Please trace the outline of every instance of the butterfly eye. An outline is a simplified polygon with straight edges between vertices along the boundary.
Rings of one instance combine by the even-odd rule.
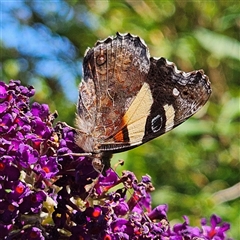
[[[104,64],[106,61],[107,60],[106,53],[102,53],[98,55],[96,59],[96,62],[99,66]]]

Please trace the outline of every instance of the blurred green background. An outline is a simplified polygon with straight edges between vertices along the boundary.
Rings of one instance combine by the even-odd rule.
[[[179,69],[186,71],[191,71],[195,69],[203,69],[210,79],[212,84],[213,92],[209,102],[199,113],[171,132],[142,146],[130,151],[115,155],[113,159],[113,164],[119,159],[125,159],[125,165],[118,169],[119,173],[124,169],[132,170],[139,178],[146,173],[151,175],[156,190],[153,194],[153,205],[167,203],[169,207],[168,217],[172,222],[181,221],[184,214],[189,216],[191,225],[200,225],[199,219],[203,217],[210,217],[213,212],[232,224],[229,235],[235,239],[240,239],[240,191],[239,176],[240,150],[239,146],[240,116],[240,1],[130,1],[92,1],[1,1],[1,34],[0,39],[1,79],[6,82],[12,79],[20,79],[24,85],[32,85],[37,89],[33,101],[50,104],[51,111],[57,110],[59,114],[59,120],[64,121],[73,126],[78,92],[78,86],[82,76],[82,61],[86,47],[92,47],[98,39],[103,39],[110,35],[114,35],[118,31],[122,33],[130,32],[144,39],[150,50],[151,55],[158,57],[162,56],[176,63]]]

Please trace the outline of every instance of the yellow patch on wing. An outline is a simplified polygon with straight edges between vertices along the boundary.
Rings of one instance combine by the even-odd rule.
[[[172,129],[174,125],[174,121],[175,113],[174,107],[171,105],[166,104],[166,105],[163,106],[165,111],[166,120],[165,129],[166,132]]]
[[[130,138],[130,143],[136,143],[139,142],[140,144],[145,133],[145,126],[147,118],[150,112],[153,101],[151,91],[148,84],[144,83],[142,87],[138,93],[136,97],[125,114],[122,121],[121,126],[120,124],[120,129],[123,129],[123,127],[127,126],[128,134],[129,140]],[[114,137],[115,140],[119,139],[121,135],[119,131]]]

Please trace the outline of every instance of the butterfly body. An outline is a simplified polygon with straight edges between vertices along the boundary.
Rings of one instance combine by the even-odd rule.
[[[201,70],[188,73],[177,70],[176,66],[172,63],[163,58],[151,58],[146,44],[138,37],[127,34],[122,35],[118,33],[116,37],[108,38],[103,41],[98,41],[93,48],[87,50],[83,62],[83,70],[84,76],[79,88],[79,98],[77,110],[77,123],[78,133],[76,137],[76,144],[86,152],[92,153],[94,161],[99,163],[101,169],[101,162],[108,166],[112,153],[125,151],[140,145],[157,137],[172,129],[180,124],[197,112],[207,101],[211,93],[210,84],[208,78]]]

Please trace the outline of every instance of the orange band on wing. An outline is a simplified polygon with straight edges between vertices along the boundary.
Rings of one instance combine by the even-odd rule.
[[[130,139],[129,138],[129,134],[127,126],[124,126],[119,132],[114,135],[114,140],[117,142],[123,142],[128,143]]]
[[[122,130],[120,131],[114,136],[114,140],[117,142],[123,142],[124,140],[124,136]]]

